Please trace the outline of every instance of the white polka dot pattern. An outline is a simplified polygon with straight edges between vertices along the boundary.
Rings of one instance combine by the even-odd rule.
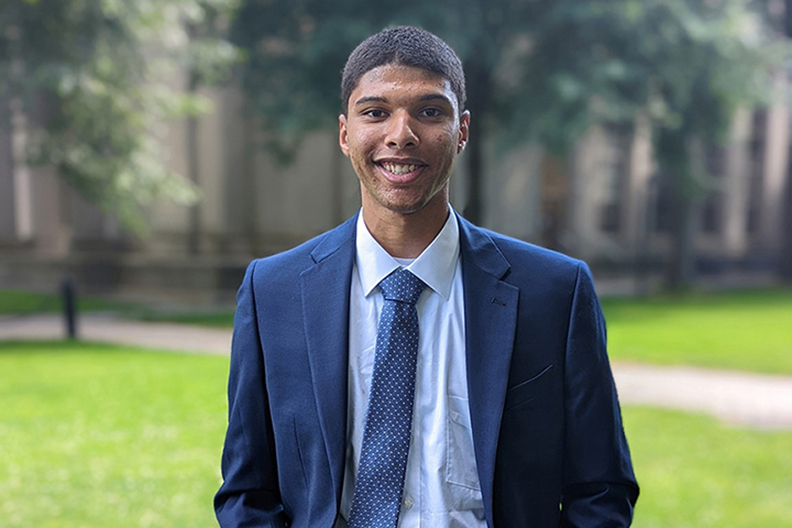
[[[385,299],[379,322],[371,389],[362,444],[358,475],[355,483],[348,527],[353,528],[393,528],[397,525],[402,497],[412,423],[418,343],[418,317],[415,305],[425,286],[423,282],[407,270],[400,269],[385,278],[379,285]]]

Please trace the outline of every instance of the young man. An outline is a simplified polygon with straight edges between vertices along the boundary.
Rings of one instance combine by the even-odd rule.
[[[351,54],[343,73],[339,140],[360,181],[362,212],[337,228],[287,252],[252,262],[239,292],[229,382],[229,422],[223,457],[224,482],[214,501],[221,527],[283,526],[304,527],[487,527],[629,526],[638,493],[606,353],[604,323],[589,272],[580,261],[475,227],[458,216],[448,205],[448,185],[454,162],[467,141],[471,115],[465,111],[464,77],[459,59],[441,39],[418,28],[402,27],[382,31],[361,43]]]

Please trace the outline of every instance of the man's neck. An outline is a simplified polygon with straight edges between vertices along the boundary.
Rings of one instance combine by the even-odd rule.
[[[447,201],[443,202],[444,207],[425,207],[413,213],[403,214],[385,210],[368,208],[364,204],[362,213],[366,226],[373,237],[391,256],[397,258],[412,259],[418,257],[434,239],[444,226],[450,212]]]

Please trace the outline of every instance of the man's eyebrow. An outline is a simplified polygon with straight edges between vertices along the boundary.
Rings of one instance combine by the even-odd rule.
[[[436,100],[440,100],[444,101],[450,105],[452,105],[451,101],[445,94],[441,94],[431,93],[433,94],[428,94],[421,96],[419,100],[422,102]]]
[[[447,104],[452,105],[452,102],[446,95],[437,93],[431,93],[423,95],[419,99],[420,103],[428,101],[437,100],[445,101]],[[388,101],[385,97],[379,96],[366,96],[355,101],[354,106],[358,106],[364,104],[373,102],[382,103],[387,103]]]
[[[371,102],[375,102],[386,103],[388,100],[383,97],[377,96],[367,96],[359,99],[353,104],[356,106]]]

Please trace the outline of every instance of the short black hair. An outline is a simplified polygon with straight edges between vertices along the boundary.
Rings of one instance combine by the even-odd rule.
[[[448,44],[434,34],[420,28],[411,26],[400,26],[383,30],[367,38],[356,47],[350,55],[343,70],[341,88],[342,111],[346,116],[348,109],[348,100],[352,92],[356,88],[361,77],[369,71],[382,65],[395,64],[420,68],[441,76],[448,80],[457,99],[460,111],[464,110],[466,101],[465,77],[461,61]]]

